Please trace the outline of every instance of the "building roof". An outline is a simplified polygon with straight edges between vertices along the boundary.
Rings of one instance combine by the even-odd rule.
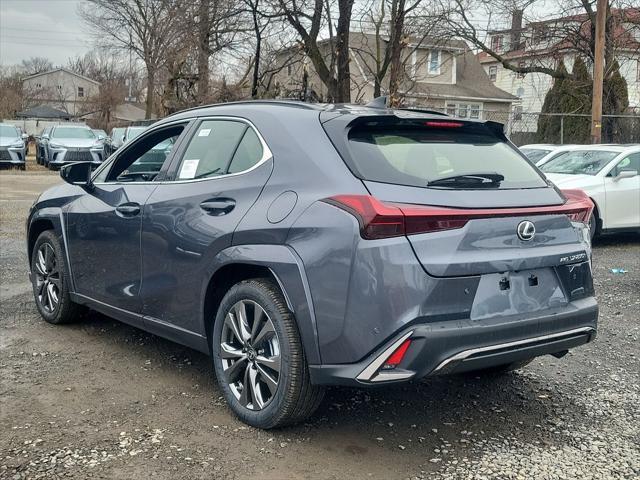
[[[54,108],[47,105],[39,105],[23,111],[16,114],[16,117],[21,118],[29,118],[52,119],[69,119],[74,116],[66,112],[62,111]]]
[[[132,103],[125,103],[117,105],[112,115],[115,119],[125,121],[131,122],[140,121],[145,119],[145,109],[142,108]],[[155,115],[151,118],[157,118]]]
[[[469,99],[502,102],[513,102],[519,98],[497,87],[489,79],[473,52],[467,49],[464,53],[456,56],[456,84],[417,83],[406,96],[444,98]]]
[[[544,48],[519,48],[499,54],[506,59],[520,59],[530,57],[544,57],[576,49],[576,44],[582,44],[586,40],[590,39],[592,34],[590,17],[585,13],[553,18],[542,21],[531,22],[520,30],[524,32],[531,29],[553,29],[553,24],[580,23],[576,30],[565,30],[556,32],[552,43]],[[633,32],[626,28],[624,24],[628,22],[637,25],[640,30],[640,8],[627,8],[625,9],[611,9],[611,15],[614,19],[612,36],[612,43],[619,49],[630,49],[636,52],[640,47],[640,41],[635,37]],[[481,63],[493,63],[498,61],[486,52],[482,51],[476,56]],[[490,35],[511,33],[513,29],[504,29],[489,31]]]
[[[31,75],[23,78],[22,81],[28,80],[62,71],[69,74],[93,83],[100,86],[100,82],[97,81],[85,76],[72,71],[66,68],[61,67]]]

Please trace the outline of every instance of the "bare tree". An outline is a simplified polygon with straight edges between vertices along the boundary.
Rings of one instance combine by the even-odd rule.
[[[595,0],[561,0],[552,20],[548,19],[549,13],[541,0],[440,0],[439,4],[446,32],[450,35],[465,39],[475,48],[496,59],[504,68],[520,74],[533,73],[541,73],[556,78],[564,78],[571,75],[565,70],[558,69],[547,61],[549,56],[565,53],[574,53],[584,58],[593,59],[595,48]],[[635,0],[609,0],[607,8],[605,59],[605,76],[611,72],[617,52],[622,48],[628,48],[633,42],[637,51],[639,43],[629,41],[640,32],[640,12],[637,8],[625,10],[625,6],[630,8]],[[512,17],[514,12],[521,22],[525,21],[531,28],[527,29],[527,35],[523,36],[525,30],[522,25],[510,30],[515,36],[510,39],[510,44],[516,39],[517,45],[510,46],[513,51],[519,46],[529,44],[530,50],[527,63],[515,62],[504,51],[489,43],[488,35],[491,31],[504,29],[506,20]],[[480,13],[486,20],[479,23],[474,20],[474,14]],[[533,12],[523,16],[528,11]]]
[[[431,33],[435,21],[431,13],[427,11],[425,4],[430,3],[419,0],[374,0],[364,4],[363,13],[360,23],[361,30],[365,36],[364,44],[359,48],[354,48],[354,52],[362,59],[365,66],[372,66],[370,73],[374,81],[374,89],[373,96],[378,98],[382,93],[382,89],[385,83],[390,105],[399,106],[402,102],[401,85],[414,81],[414,76],[407,67],[414,53]],[[415,22],[415,18],[420,18],[419,22]],[[411,64],[413,68],[420,66]]]
[[[15,114],[23,109],[27,106],[26,100],[24,96],[22,80],[22,72],[15,68],[4,68],[0,67],[0,97],[3,101],[0,101],[0,119],[5,118],[13,118]]]
[[[331,16],[331,6],[327,0],[278,0],[281,9],[284,16],[297,33],[305,54],[310,60],[318,76],[327,88],[329,101],[336,102],[349,102],[351,86],[349,43],[350,26],[354,0],[337,0],[338,17],[335,26],[335,36],[333,32],[334,26]],[[329,51],[325,53],[320,44],[320,31],[325,25],[329,30]]]
[[[33,75],[47,71],[52,70],[53,68],[53,63],[49,59],[42,57],[29,57],[31,58],[21,61],[21,66],[25,74],[29,75]]]
[[[133,83],[131,92],[136,92],[137,79],[125,64],[121,62],[108,51],[103,49],[99,49],[80,56],[70,58],[68,62],[68,68],[72,71],[100,82],[100,87],[97,95],[87,99],[83,104],[83,113],[95,113],[99,116],[97,124],[103,128],[108,129],[112,126],[115,109],[121,104],[127,93],[129,81]]]
[[[179,6],[176,2],[168,0],[86,0],[85,4],[80,8],[80,15],[83,19],[100,37],[100,42],[107,46],[133,52],[145,65],[147,80],[146,105],[146,117],[150,118],[153,112],[156,80],[159,71],[165,65],[167,58],[166,54],[178,37],[179,33],[178,24],[175,20]]]

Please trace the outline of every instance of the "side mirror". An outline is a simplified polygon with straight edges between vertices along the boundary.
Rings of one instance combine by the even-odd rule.
[[[47,140],[49,139],[49,134],[43,134],[41,137],[42,139]]]
[[[60,170],[60,175],[65,182],[86,188],[91,188],[92,185],[91,180],[92,166],[91,162],[78,162],[63,166]]]
[[[122,143],[126,142],[126,137],[124,134],[121,139]]]
[[[618,180],[626,178],[632,178],[638,175],[638,171],[629,169],[624,169],[626,170],[621,170],[615,178],[614,176],[614,180]]]
[[[97,137],[97,139],[101,141],[105,140],[106,137],[104,135],[100,134]]]
[[[24,133],[21,136],[22,140],[25,140],[25,142],[28,138],[29,137],[28,134]]]

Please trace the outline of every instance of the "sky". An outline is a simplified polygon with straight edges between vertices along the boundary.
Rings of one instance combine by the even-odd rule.
[[[92,40],[86,28],[76,13],[81,0],[0,0],[0,65],[7,66],[19,64],[24,59],[37,56],[49,58],[55,65],[66,65],[69,57],[83,54],[92,49]]]

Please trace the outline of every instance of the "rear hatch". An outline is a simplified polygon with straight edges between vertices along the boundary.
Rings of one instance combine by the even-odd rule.
[[[343,126],[334,120],[325,123],[325,129],[353,173],[362,180],[370,194],[367,198],[345,195],[335,199],[361,218],[364,238],[406,235],[419,261],[427,273],[435,277],[496,275],[496,285],[505,277],[504,285],[521,281],[514,278],[522,276],[528,282],[550,277],[560,280],[563,275],[555,267],[586,262],[589,254],[584,229],[592,208],[590,200],[580,191],[562,192],[550,185],[536,167],[515,149],[503,135],[501,125],[490,122],[467,122],[449,118],[382,115],[360,117]],[[570,289],[583,287],[574,285],[564,285]]]

